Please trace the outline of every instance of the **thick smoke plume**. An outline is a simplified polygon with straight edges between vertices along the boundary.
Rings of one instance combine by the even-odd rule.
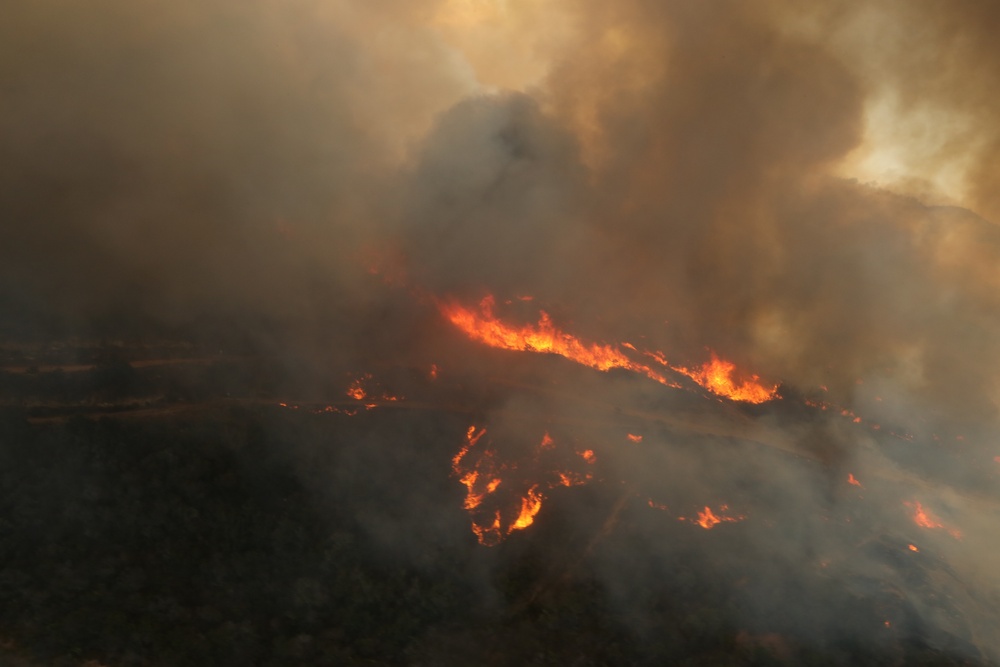
[[[547,426],[598,451],[603,478],[668,506],[743,503],[763,521],[696,548],[726,550],[750,563],[740,609],[747,619],[780,617],[811,592],[817,563],[858,596],[873,595],[878,581],[906,599],[912,625],[946,650],[1000,659],[997,552],[1000,361],[1000,161],[1000,50],[994,37],[999,11],[993,4],[890,0],[805,8],[796,3],[556,0],[204,2],[143,3],[40,0],[9,8],[0,29],[0,335],[113,335],[122,328],[236,327],[265,352],[358,364],[435,363],[495,380],[509,371],[507,359],[451,345],[433,299],[447,297],[473,304],[493,293],[513,321],[532,322],[541,308],[580,337],[657,349],[680,366],[701,365],[712,351],[781,386],[785,402],[756,410],[692,408],[691,397],[622,373],[579,375],[554,362],[530,371],[530,382],[500,384],[477,418],[509,439],[535,444]],[[599,550],[606,587],[626,604],[676,544],[676,527],[662,533],[655,509]],[[921,544],[942,565],[916,583],[880,551],[881,538]],[[797,632],[833,637],[843,608],[813,601]],[[906,502],[925,504],[961,535],[916,527]],[[624,442],[620,426],[646,428],[642,445]],[[849,473],[864,483],[864,506],[855,505]],[[566,378],[541,401],[533,384]],[[960,620],[933,605],[950,595]]]

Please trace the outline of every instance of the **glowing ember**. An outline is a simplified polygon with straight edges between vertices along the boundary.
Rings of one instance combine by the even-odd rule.
[[[588,449],[578,453],[587,463],[592,464],[596,462],[596,456],[593,451]]]
[[[849,473],[848,478],[848,483],[854,486],[860,487],[863,488],[862,484],[858,481],[852,473]]]
[[[628,439],[633,442],[638,443],[643,441],[643,437],[642,435],[632,434],[630,433],[626,435]]]
[[[913,552],[918,552],[920,551],[919,548],[912,544],[909,544],[907,548]]]
[[[433,380],[437,380],[439,370],[436,364],[432,364],[429,371],[429,379]]]
[[[326,405],[308,410],[310,414],[318,415],[319,414],[342,414],[348,416],[355,416],[359,413],[359,409],[343,408],[330,405]],[[291,410],[300,410],[302,406],[295,404],[291,404],[284,402],[278,402],[279,407],[285,408]]]
[[[924,508],[920,502],[916,501],[912,502],[904,502],[904,505],[913,510],[913,520],[915,524],[923,528],[932,529],[943,529],[956,539],[961,539],[961,533],[959,530],[947,527],[937,519],[934,515]]]

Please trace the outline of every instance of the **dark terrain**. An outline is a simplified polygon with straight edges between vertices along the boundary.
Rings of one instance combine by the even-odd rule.
[[[447,465],[466,429],[499,390],[453,373],[433,383],[415,368],[383,369],[382,387],[407,398],[360,411],[342,391],[359,369],[315,372],[309,401],[288,393],[287,369],[258,356],[212,353],[196,344],[72,343],[56,345],[8,344],[0,381],[0,633],[6,663],[30,665],[662,665],[973,665],[969,647],[955,636],[926,641],[929,631],[899,591],[875,581],[850,589],[818,567],[801,595],[778,588],[763,594],[771,613],[752,624],[742,608],[766,555],[740,552],[741,532],[768,528],[750,520],[707,532],[658,516],[645,505],[649,489],[615,481],[605,469],[593,485],[554,492],[533,526],[491,549],[477,544],[461,506],[462,490]],[[888,537],[858,546],[898,560],[899,545]],[[841,610],[834,632],[812,615],[817,607]],[[653,536],[673,546],[647,552],[639,546]],[[608,585],[608,567],[630,571],[615,585]],[[911,577],[927,579],[931,557]]]

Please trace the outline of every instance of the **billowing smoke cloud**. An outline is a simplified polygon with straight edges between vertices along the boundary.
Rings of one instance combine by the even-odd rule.
[[[992,6],[927,1],[804,9],[791,3],[555,1],[544,10],[517,2],[441,3],[174,3],[157,9],[111,0],[95,8],[47,0],[18,7],[0,29],[2,72],[0,302],[14,331],[24,321],[85,328],[115,309],[165,322],[190,324],[205,312],[232,311],[308,323],[317,350],[335,335],[352,342],[341,350],[355,357],[459,354],[434,341],[434,297],[535,297],[517,316],[542,306],[582,337],[639,344],[683,365],[701,364],[711,350],[782,386],[785,403],[753,413],[699,408],[636,377],[573,378],[573,392],[550,388],[540,419],[536,389],[507,384],[482,413],[509,438],[523,421],[524,442],[538,442],[540,420],[560,424],[566,438],[599,444],[604,476],[670,507],[711,496],[770,517],[727,543],[755,581],[740,597],[747,618],[782,616],[777,600],[818,599],[829,577],[862,598],[882,585],[907,601],[910,628],[950,651],[1000,653],[988,630],[997,619],[995,567],[997,398],[1000,232],[994,155],[1000,138]],[[675,547],[674,527],[659,538],[655,512],[600,553],[609,590],[626,599]],[[923,531],[925,549],[949,564],[915,585],[884,549],[914,538],[911,504],[921,499],[963,530],[959,539],[943,530]],[[798,632],[830,637],[849,604],[815,605]],[[641,446],[620,447],[622,420],[654,425]],[[849,178],[853,167],[870,172],[888,155],[896,166],[881,185]],[[866,501],[859,506],[844,481],[849,471],[864,482]],[[954,598],[961,623],[933,604],[941,592]],[[381,271],[392,288],[365,277],[369,264]],[[888,108],[900,126],[880,135]],[[492,357],[479,363],[502,375]]]

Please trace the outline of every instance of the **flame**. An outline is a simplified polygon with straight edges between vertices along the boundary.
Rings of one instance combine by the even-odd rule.
[[[729,509],[727,505],[721,505],[719,510],[720,514],[716,514],[709,506],[705,506],[703,511],[698,512],[697,518],[693,519],[689,519],[685,517],[677,517],[681,521],[689,521],[698,525],[707,530],[711,529],[723,522],[736,522],[744,520],[746,516],[728,516],[723,514]]]
[[[628,439],[633,442],[638,443],[643,441],[643,437],[644,436],[630,433],[626,435]]]
[[[585,342],[557,328],[546,311],[541,310],[537,324],[518,327],[504,322],[494,315],[495,299],[491,294],[481,300],[478,311],[463,306],[454,301],[437,303],[442,315],[472,339],[500,349],[555,354],[591,368],[605,372],[618,368],[638,373],[667,386],[680,388],[679,384],[671,380],[660,371],[630,358],[621,348],[637,351],[636,347],[630,343],[622,343],[620,348],[608,344]],[[731,400],[758,404],[777,398],[777,385],[768,386],[760,383],[756,374],[737,382],[735,364],[721,359],[712,351],[710,360],[696,370],[670,365],[662,351],[641,352],[664,368],[685,375],[709,391]]]
[[[393,402],[401,400],[403,397],[396,396],[384,391],[380,395],[376,396],[371,395],[365,388],[365,384],[372,381],[373,377],[371,373],[366,373],[353,381],[345,392],[347,396],[355,400],[360,401],[367,399],[370,401],[374,399]],[[369,402],[364,405],[368,410],[379,406],[376,403]]]
[[[918,502],[910,503],[906,502],[905,505],[914,509],[914,520],[917,525],[927,528],[943,528],[943,525],[935,519],[923,508],[922,504]]]
[[[736,370],[734,363],[720,359],[712,352],[710,361],[705,363],[700,369],[692,370],[681,367],[671,367],[677,371],[687,376],[708,390],[718,395],[737,401],[759,404],[771,400],[777,396],[778,385],[766,386],[759,382],[759,376],[753,375],[739,383],[733,378]]]
[[[543,497],[537,489],[537,484],[529,489],[527,493],[522,499],[521,510],[518,516],[512,524],[508,532],[516,530],[521,530],[533,524],[534,518],[541,509]]]
[[[710,529],[722,522],[713,512],[710,507],[706,506],[703,512],[701,510],[698,514],[698,518],[696,523],[706,530]]]
[[[452,472],[466,489],[463,508],[472,514],[472,530],[481,544],[493,547],[514,531],[524,529],[531,525],[542,506],[545,497],[540,489],[543,482],[536,481],[525,482],[525,473],[518,464],[498,462],[497,453],[487,444],[480,444],[487,432],[472,425],[466,431],[465,442],[452,459]],[[580,485],[592,480],[592,474],[569,471],[557,471],[545,474],[548,488]],[[537,466],[543,453],[555,450],[556,440],[546,431],[536,448],[535,456],[531,461]],[[590,465],[596,460],[592,451],[588,450],[579,454]],[[512,491],[519,487],[528,489],[522,495],[514,496]],[[497,492],[501,487],[508,491]],[[504,481],[509,475],[510,481]]]
[[[915,524],[923,528],[932,529],[943,529],[956,539],[961,539],[961,533],[959,530],[947,527],[936,518],[932,513],[925,509],[918,500],[913,502],[904,502],[904,505],[913,510],[913,520]]]
[[[488,546],[492,546],[499,543],[503,537],[501,530],[501,515],[500,510],[496,510],[492,524],[481,526],[473,521],[472,529],[477,538],[480,543]]]
[[[363,386],[363,381],[372,377],[370,375],[366,375],[353,381],[347,390],[346,395],[358,401],[364,400],[367,396],[367,394]]]
[[[556,328],[546,312],[541,311],[538,324],[517,327],[504,323],[494,315],[495,298],[489,294],[480,303],[479,313],[454,302],[439,305],[441,312],[447,319],[473,339],[493,347],[502,349],[555,354],[600,371],[607,371],[618,368],[634,371],[669,386],[679,386],[649,367],[632,360],[622,352],[611,345],[585,342]]]
[[[596,462],[596,456],[593,451],[588,449],[578,453],[588,464],[592,464]]]
[[[920,551],[918,547],[917,547],[913,544],[908,544],[908,549],[912,551],[913,552],[918,552]]]
[[[475,425],[471,425],[467,430],[466,437],[467,442],[453,458],[452,463],[453,470],[458,474],[461,462],[468,452],[485,434],[487,430],[481,429],[477,434]]]
[[[849,473],[848,478],[848,483],[858,487],[863,488],[863,486],[855,477],[852,473]]]

